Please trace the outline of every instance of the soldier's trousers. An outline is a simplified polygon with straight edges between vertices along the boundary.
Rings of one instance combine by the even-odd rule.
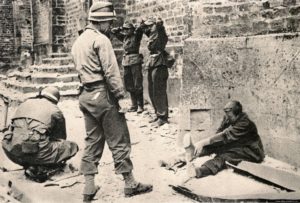
[[[168,68],[165,66],[158,66],[154,68],[149,68],[148,73],[148,86],[149,96],[150,98],[156,114],[158,118],[164,119],[167,120],[168,118],[168,107],[167,86],[167,82],[169,74],[168,72]]]
[[[12,138],[4,138],[2,142],[2,146],[8,158],[15,163],[25,167],[26,168],[30,166],[54,166],[62,163],[76,155],[78,151],[78,147],[76,143],[69,141],[63,139],[55,141],[49,141],[49,139],[39,141],[38,146],[38,151],[33,153],[25,153],[22,147],[22,136],[24,136],[23,132],[27,134],[27,129],[16,129],[13,133]]]
[[[226,166],[226,161],[232,164],[236,165],[242,161],[247,161],[251,162],[260,163],[263,159],[264,158],[255,157],[252,155],[248,153],[241,148],[234,148],[224,151],[215,150],[206,148],[208,149],[204,150],[201,156],[208,155],[216,152],[216,156],[214,158],[207,161],[200,167],[196,169],[196,173],[198,178],[204,177],[210,175],[214,175],[225,168]]]
[[[115,169],[116,174],[126,173],[132,171],[133,166],[130,158],[131,146],[129,133],[124,114],[119,114],[117,104],[113,96],[108,93],[105,86],[100,86],[89,90],[83,90],[79,98],[80,108],[84,116],[86,130],[85,145],[80,170],[85,175],[98,173],[97,167],[101,158],[104,148],[106,142],[113,156]]]
[[[132,106],[137,108],[137,106],[143,107],[144,106],[143,93],[143,83],[142,64],[140,63],[136,64],[135,64],[128,66],[124,66],[124,79],[125,89],[129,92],[130,92],[132,102]]]

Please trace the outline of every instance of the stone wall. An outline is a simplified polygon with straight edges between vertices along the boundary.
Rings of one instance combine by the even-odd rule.
[[[67,21],[65,4],[65,0],[52,0],[52,25],[51,23],[52,29],[52,44],[53,42],[52,48],[52,52],[56,53],[61,52],[65,52],[66,42],[66,31]]]
[[[9,64],[11,62],[15,52],[14,51],[14,32],[13,13],[13,9],[12,0],[7,0],[5,1],[0,1],[0,11],[1,9],[0,16],[0,51],[0,68],[4,66],[5,64]]]
[[[16,43],[16,48],[19,52],[22,47],[27,48],[30,50],[32,46],[33,41],[32,30],[32,26],[31,5],[31,1],[29,0],[18,0],[13,2],[14,14],[14,20],[16,31],[16,39],[20,41]]]
[[[33,14],[33,24],[34,30],[33,28],[34,38],[34,50],[36,55],[36,59],[37,63],[41,62],[41,59],[50,53],[55,52],[64,52],[63,47],[65,46],[66,24],[66,15],[65,4],[64,0],[32,0]]]
[[[212,1],[193,1],[188,4],[192,7],[192,36],[184,42],[183,51],[183,62],[180,104],[182,115],[181,129],[183,134],[186,131],[192,131],[195,139],[200,139],[209,135],[209,127],[216,128],[220,123],[223,113],[223,106],[230,100],[239,100],[244,106],[245,111],[256,124],[263,141],[267,154],[298,166],[300,162],[299,151],[300,147],[299,102],[300,95],[298,78],[300,74],[299,67],[300,63],[299,22],[299,1],[289,0],[258,1],[230,0]]]
[[[52,52],[51,41],[52,40],[51,27],[50,25],[52,20],[51,9],[50,10],[51,5],[49,0],[32,0],[33,16],[33,28],[34,44],[34,48],[36,63],[40,63],[42,59],[42,58],[46,57],[47,54]]]
[[[236,0],[199,0],[197,1],[191,1],[189,4],[192,9],[192,13],[193,25],[192,24],[193,35],[207,37],[247,36],[273,33],[294,32],[300,30],[299,21],[300,23],[300,6],[299,1],[293,0]]]
[[[82,29],[86,26],[88,22],[87,17],[88,19],[88,12],[90,5],[93,1],[85,0],[87,1],[77,0],[66,0],[66,16],[67,20],[66,43],[66,47],[69,52],[72,46],[72,45],[78,36],[78,30]],[[117,21],[116,21],[114,26],[120,26],[123,24],[125,15],[126,15],[125,5],[125,0],[95,0],[98,1],[111,2],[114,6],[117,16]],[[116,41],[118,40],[112,40],[113,44],[115,48],[119,48],[121,44]]]

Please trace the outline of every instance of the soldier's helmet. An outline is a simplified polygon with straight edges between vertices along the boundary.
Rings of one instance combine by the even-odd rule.
[[[60,94],[58,88],[54,87],[48,87],[44,88],[41,92],[41,96],[42,96],[49,99],[50,100],[56,103],[57,104],[60,98]]]
[[[133,24],[129,22],[126,22],[123,24],[123,28],[128,29],[134,29],[134,28]]]
[[[88,20],[92,21],[101,22],[113,20],[116,20],[116,14],[114,9],[112,3],[108,2],[94,2],[89,11]]]

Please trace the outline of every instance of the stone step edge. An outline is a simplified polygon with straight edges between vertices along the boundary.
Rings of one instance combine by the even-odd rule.
[[[35,84],[22,82],[14,80],[15,81],[10,80],[6,80],[2,82],[5,84],[7,84],[17,86],[22,86],[23,83],[23,87],[38,87],[36,86],[40,87],[53,86],[59,87],[68,86],[74,86],[78,85],[79,87],[80,83],[79,81],[77,82],[61,82],[46,84],[47,83],[43,84]]]

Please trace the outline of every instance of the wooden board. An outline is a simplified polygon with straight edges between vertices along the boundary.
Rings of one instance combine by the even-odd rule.
[[[185,187],[179,186],[169,185],[173,190],[191,199],[195,200],[199,202],[299,202],[300,200],[300,193],[298,192],[293,192],[273,193],[251,194],[247,195],[229,196],[224,196],[216,197],[206,196],[201,194],[197,194]]]
[[[300,176],[299,176],[295,174],[280,170],[272,167],[245,161],[242,162],[236,166],[228,163],[226,163],[227,165],[228,166],[233,168],[235,172],[249,174],[261,180],[261,182],[264,182],[288,191],[300,191]]]

